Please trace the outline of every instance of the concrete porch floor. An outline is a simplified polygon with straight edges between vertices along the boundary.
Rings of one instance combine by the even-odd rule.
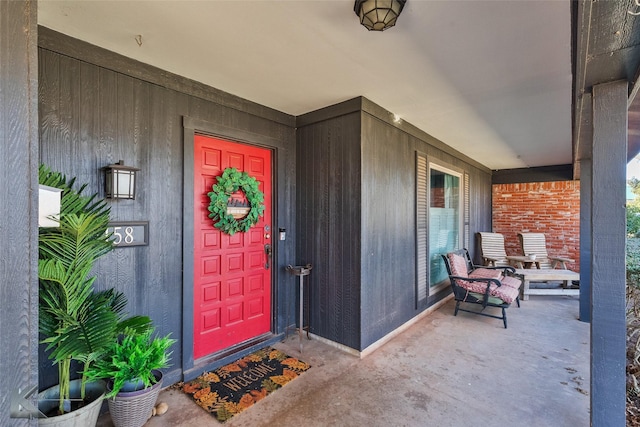
[[[589,426],[589,408],[589,324],[578,321],[578,296],[533,296],[519,308],[514,305],[507,310],[509,329],[503,329],[502,321],[462,312],[453,317],[453,300],[422,319],[365,358],[360,359],[317,340],[304,340],[304,350],[300,355],[297,334],[274,346],[312,365],[311,369],[289,384],[226,422],[224,426],[425,426]],[[159,395],[158,402],[168,402],[168,413],[150,419],[145,426],[211,426],[222,425],[179,390],[166,389]],[[99,420],[98,427],[112,426],[109,415],[105,414]]]

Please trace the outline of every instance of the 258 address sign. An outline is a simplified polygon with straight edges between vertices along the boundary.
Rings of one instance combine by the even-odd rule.
[[[110,222],[106,231],[107,235],[111,235],[111,239],[115,247],[143,246],[148,245],[148,221],[123,221],[119,222]]]

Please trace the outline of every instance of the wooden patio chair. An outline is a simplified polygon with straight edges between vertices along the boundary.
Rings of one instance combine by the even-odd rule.
[[[523,281],[521,276],[514,275],[515,269],[509,266],[497,267],[482,267],[473,265],[469,253],[465,248],[457,251],[442,255],[448,272],[452,289],[456,303],[454,316],[457,316],[458,310],[503,320],[504,327],[507,328],[506,310],[514,300],[520,308],[519,294]],[[461,303],[477,304],[482,307],[480,311],[470,310],[459,307]],[[498,316],[484,312],[487,306],[501,308],[502,316]]]
[[[551,256],[547,253],[545,234],[543,233],[518,233],[522,254],[525,256],[535,255],[536,263],[539,263],[539,269],[554,269],[559,266],[562,269],[567,269],[566,263],[576,262],[571,258]]]
[[[510,265],[505,249],[504,237],[501,233],[483,232],[478,233],[481,252],[482,261],[485,266],[508,266]]]

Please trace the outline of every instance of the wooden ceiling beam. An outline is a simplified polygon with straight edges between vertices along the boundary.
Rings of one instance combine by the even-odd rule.
[[[594,85],[621,80],[629,81],[629,93],[628,108],[629,114],[627,155],[629,161],[640,153],[640,97],[636,95],[640,90],[640,17],[627,12],[637,9],[635,0],[629,0],[614,2],[594,2],[590,0],[579,0],[573,8],[574,44],[574,123],[573,136],[574,178],[579,179],[579,164],[584,155],[583,144],[590,143],[592,122],[591,90]]]

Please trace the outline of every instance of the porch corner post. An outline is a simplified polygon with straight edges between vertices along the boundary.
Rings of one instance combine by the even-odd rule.
[[[591,355],[591,425],[596,427],[603,426],[626,426],[626,371],[625,266],[625,238],[626,232],[625,195],[627,144],[627,111],[628,85],[626,81],[618,81],[593,86],[592,188],[591,243],[592,288]]]
[[[38,167],[39,149],[38,114],[37,1],[0,1],[0,15],[2,23],[0,27],[0,72],[0,176],[2,180],[3,193],[0,203],[1,230],[0,248],[2,255],[0,266],[0,324],[2,328],[0,343],[0,425],[23,426],[37,426],[37,419],[10,418],[13,393],[23,393],[38,385],[38,190]],[[31,395],[31,403],[36,401]]]
[[[580,98],[574,101],[580,111],[580,119],[574,128],[575,158],[579,165],[580,193],[580,211],[579,215],[580,221],[579,245],[580,261],[579,320],[583,322],[591,322],[592,292],[592,276],[591,272],[592,264],[592,236],[593,230],[592,221],[592,183],[593,165],[592,161],[593,143],[593,101],[591,92],[584,92]]]
[[[590,153],[588,158],[582,158],[580,161],[580,291],[579,314],[579,320],[583,322],[591,322],[592,308],[591,279],[592,257],[592,238],[593,229],[591,220],[592,218],[592,161]],[[589,144],[589,152],[591,149],[591,143]]]

